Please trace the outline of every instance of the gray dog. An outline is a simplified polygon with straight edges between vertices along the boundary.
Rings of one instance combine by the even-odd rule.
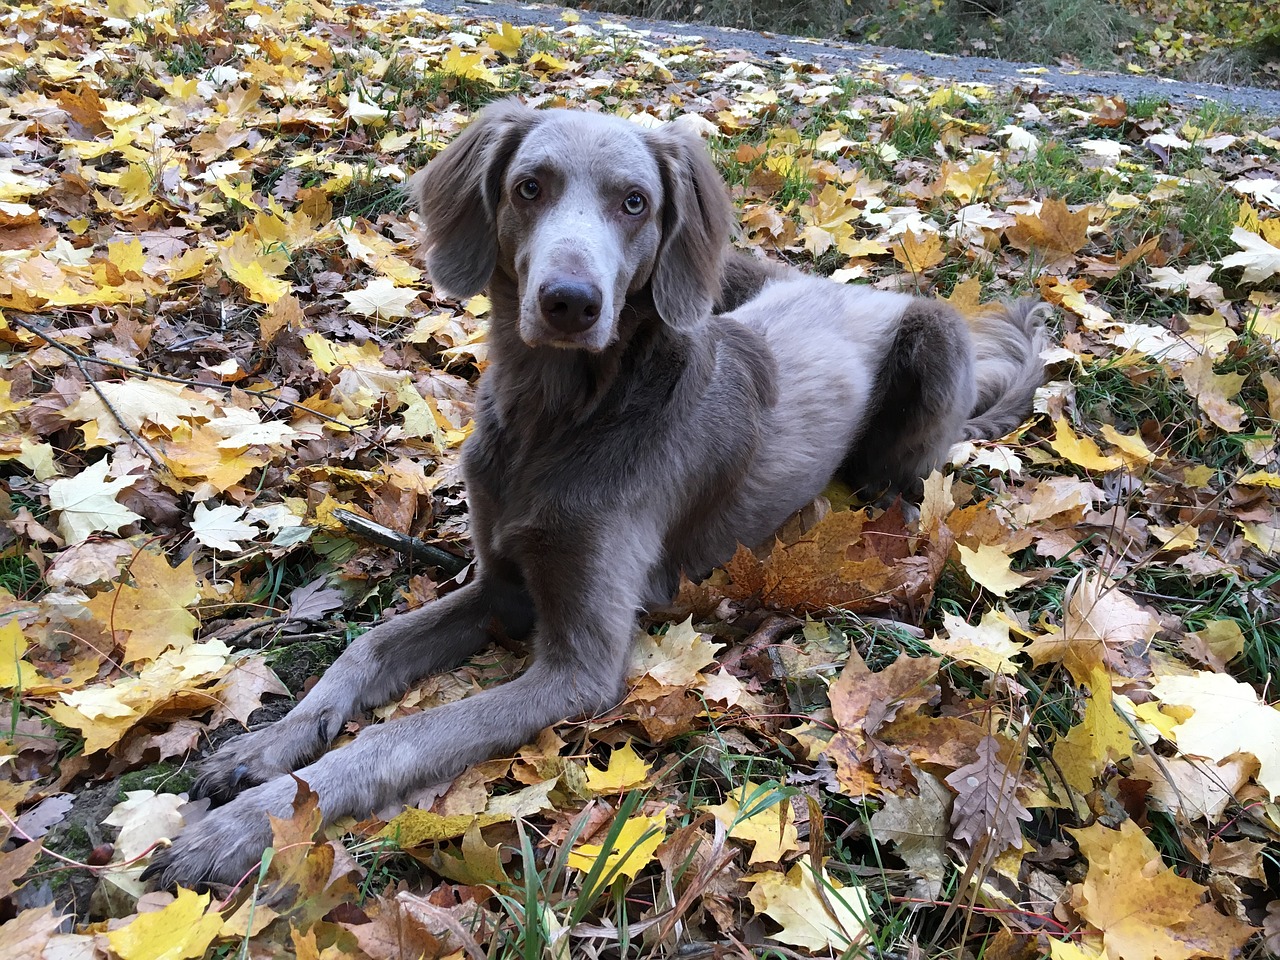
[[[548,725],[610,708],[620,700],[638,612],[671,601],[681,570],[696,578],[729,558],[738,544],[759,545],[837,475],[868,496],[915,493],[957,439],[1000,436],[1021,422],[1043,377],[1040,311],[1030,302],[995,309],[971,327],[944,303],[817,279],[731,251],[735,209],[701,141],[674,125],[654,130],[590,112],[536,111],[507,100],[487,108],[417,179],[418,202],[430,247],[426,258],[436,289],[462,298],[487,290],[492,301],[491,366],[482,379],[464,461],[477,566],[472,582],[435,603],[383,623],[352,644],[288,717],[230,742],[207,762],[194,792],[225,804],[182,833],[147,871],[167,883],[236,882],[272,841],[266,814],[289,815],[298,776],[316,792],[326,821],[368,814],[422,787],[451,779],[472,763],[514,751]],[[424,675],[450,669],[481,648],[495,629],[515,638],[532,634],[533,663],[519,679],[457,702],[363,730],[349,746],[324,752],[348,720],[399,695]]]

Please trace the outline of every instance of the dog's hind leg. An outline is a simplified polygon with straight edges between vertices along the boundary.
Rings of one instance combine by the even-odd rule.
[[[211,798],[215,803],[225,802],[244,789],[290,772],[313,760],[330,744],[347,721],[369,707],[383,704],[402,693],[419,678],[452,668],[484,645],[495,625],[514,638],[526,634],[532,625],[532,606],[520,585],[483,573],[477,580],[444,598],[383,622],[359,638],[331,665],[318,682],[288,715],[270,726],[234,738],[204,762],[191,796]]]
[[[871,396],[873,406],[862,432],[836,475],[867,500],[900,493],[916,500],[923,493],[922,479],[944,462],[949,446],[961,438],[963,426],[975,402],[974,352],[964,319],[946,304],[917,297],[907,306],[898,325],[894,341],[883,361]]]

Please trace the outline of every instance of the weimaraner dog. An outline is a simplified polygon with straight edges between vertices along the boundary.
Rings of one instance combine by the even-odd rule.
[[[732,556],[738,544],[758,545],[838,475],[869,498],[916,494],[956,440],[999,437],[1022,421],[1043,378],[1041,310],[1028,301],[994,309],[971,325],[940,301],[831,282],[731,250],[735,210],[703,143],[676,123],[652,129],[595,112],[531,109],[509,99],[486,108],[415,181],[428,246],[427,263],[436,290],[461,298],[487,291],[491,299],[490,364],[478,387],[474,430],[462,451],[477,566],[469,583],[430,605],[388,620],[355,641],[284,720],[231,740],[206,762],[194,792],[223,804],[177,837],[148,870],[167,884],[234,883],[252,869],[271,839],[266,813],[289,816],[298,777],[315,790],[326,822],[386,807],[420,787],[447,781],[475,762],[512,752],[550,724],[612,708],[620,699],[638,613],[671,600],[681,572],[697,578]],[[348,720],[401,694],[423,676],[452,668],[481,648],[495,631],[532,640],[533,662],[520,678],[445,706],[363,729],[350,745],[324,752]]]

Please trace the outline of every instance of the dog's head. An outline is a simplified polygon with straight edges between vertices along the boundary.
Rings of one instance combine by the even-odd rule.
[[[616,339],[619,315],[627,296],[649,285],[658,314],[672,327],[689,329],[707,315],[719,291],[723,254],[734,224],[734,212],[723,183],[698,137],[674,125],[649,130],[615,117],[570,110],[535,111],[509,99],[488,107],[418,176],[415,189],[428,240],[427,262],[435,287],[456,297],[472,296],[487,287],[496,269],[515,280],[519,296],[519,337],[530,346],[550,345],[599,352]]]

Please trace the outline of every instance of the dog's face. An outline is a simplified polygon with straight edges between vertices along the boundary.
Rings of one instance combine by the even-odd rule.
[[[555,347],[600,352],[617,338],[619,317],[629,295],[649,285],[659,316],[674,328],[689,328],[705,318],[719,289],[723,256],[734,221],[733,206],[703,144],[693,135],[671,124],[651,130],[615,117],[572,110],[533,111],[510,99],[490,106],[416,179],[419,209],[427,228],[429,270],[436,288],[462,298],[485,290],[496,270],[516,282],[517,317],[494,316],[495,323],[517,323],[520,339],[530,347]]]
[[[536,135],[526,136],[507,165],[497,212],[498,265],[518,281],[520,338],[529,346],[548,345],[599,352],[615,339],[618,316],[627,295],[649,282],[662,238],[660,215],[665,199],[660,167],[644,131],[631,123],[603,115],[550,111],[538,125]]]

